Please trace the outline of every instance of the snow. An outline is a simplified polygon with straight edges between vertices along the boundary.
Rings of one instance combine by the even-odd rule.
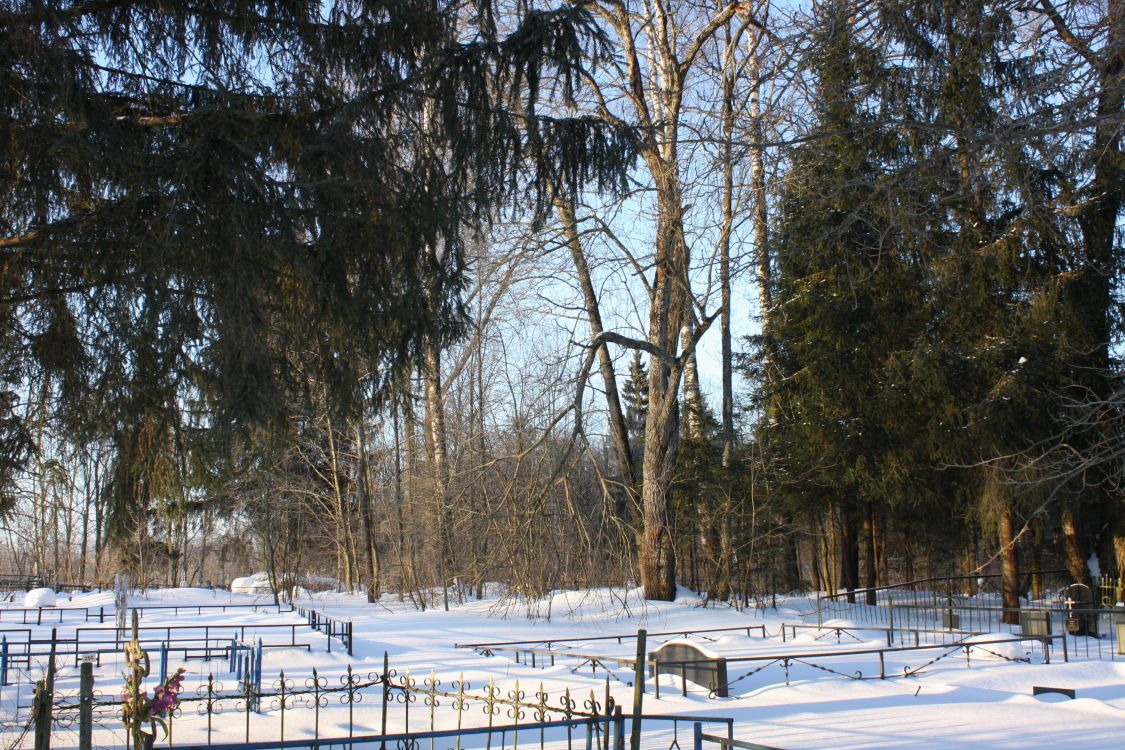
[[[681,645],[688,645],[699,651],[702,657],[707,658],[720,658],[722,655],[708,648],[697,640],[693,640],[688,638],[674,638],[663,641],[662,646]]]
[[[860,630],[838,637],[833,631],[802,630],[782,642],[781,623],[809,622],[815,603],[803,598],[778,598],[778,609],[737,611],[703,606],[695,593],[681,590],[675,602],[644,602],[638,589],[557,592],[534,603],[491,598],[418,611],[389,594],[373,605],[358,595],[304,592],[299,603],[353,623],[356,643],[350,658],[337,640],[328,654],[324,635],[307,629],[297,614],[238,611],[144,612],[142,625],[242,622],[247,625],[281,622],[298,623],[297,640],[310,642],[312,649],[275,648],[264,653],[263,687],[267,689],[281,671],[300,686],[316,671],[335,685],[349,665],[364,677],[381,669],[384,651],[399,676],[412,673],[420,686],[431,673],[447,687],[462,679],[478,689],[492,680],[500,691],[542,689],[554,699],[568,687],[575,695],[604,694],[607,675],[563,657],[544,668],[516,662],[514,654],[498,651],[491,658],[454,644],[504,641],[591,638],[649,630],[648,652],[669,640],[684,639],[726,658],[731,681],[768,663],[767,667],[732,684],[730,698],[712,700],[704,689],[690,684],[684,696],[678,676],[663,675],[657,700],[648,678],[643,712],[733,717],[735,738],[786,749],[911,747],[915,749],[1061,747],[1120,748],[1125,727],[1125,659],[1062,663],[1057,650],[1046,665],[1038,642],[994,643],[1012,638],[1007,632],[975,636],[967,659],[962,647],[885,654],[887,679],[879,679],[878,655],[838,653],[886,647],[886,633]],[[149,592],[144,604],[190,605],[256,601],[252,595],[189,589]],[[632,658],[637,642],[628,638],[557,643],[551,649]],[[206,720],[192,706],[175,723],[175,743],[206,742]],[[215,719],[214,742],[243,740],[245,714],[229,707]],[[124,664],[118,655],[105,654],[96,673],[98,691],[107,696],[116,694]],[[333,699],[320,716],[321,736],[347,733],[347,709]],[[366,697],[355,706],[355,732],[379,730],[378,700]],[[312,736],[312,711],[294,709],[285,716],[286,739]],[[252,716],[252,739],[277,739],[278,711],[270,708]],[[739,657],[791,653],[824,654],[790,666],[788,677],[779,663],[734,661]],[[189,660],[186,693],[192,695],[210,671],[223,672],[224,666]],[[628,713],[632,704],[629,670],[616,669],[623,681],[609,680],[609,690]],[[95,745],[123,747],[123,735],[109,726],[95,733]],[[685,631],[766,625],[767,638],[757,631],[683,635]],[[1076,689],[1075,701],[1059,695],[1032,696],[1034,685]],[[77,670],[68,664],[57,679],[60,694],[75,689]],[[77,594],[71,606],[98,606],[108,603],[104,594]],[[13,710],[15,687],[0,689],[0,717]],[[51,623],[63,636],[86,622]],[[680,727],[679,746],[690,746],[690,726]],[[6,729],[0,725],[0,744],[9,745]],[[916,675],[904,677],[905,668],[921,668]],[[479,721],[479,706],[465,724]],[[178,654],[169,663],[169,671],[180,665]],[[215,674],[231,687],[232,676]],[[50,635],[46,623],[35,637]],[[26,719],[27,692],[21,699]]]
[[[255,595],[264,594],[268,594],[272,592],[268,574],[264,572],[260,572],[249,576],[236,578],[230,583],[230,591],[234,593]]]
[[[23,606],[29,608],[48,607],[52,607],[56,606],[56,594],[52,588],[37,588],[28,591],[24,598],[24,602]]]

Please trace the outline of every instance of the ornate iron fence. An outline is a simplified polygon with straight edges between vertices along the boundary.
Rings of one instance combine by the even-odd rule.
[[[206,726],[195,729],[206,736],[205,745],[217,741],[216,717],[234,712],[241,716],[242,743],[274,734],[277,742],[288,742],[287,723],[295,712],[301,712],[303,725],[312,724],[312,739],[321,739],[325,716],[331,714],[336,724],[347,723],[346,739],[371,734],[454,731],[471,728],[485,731],[506,723],[516,727],[553,721],[572,722],[585,720],[610,721],[616,707],[607,681],[603,693],[575,694],[568,688],[550,694],[541,683],[533,689],[516,682],[506,689],[493,681],[475,686],[461,676],[448,681],[431,671],[427,676],[392,669],[385,654],[382,670],[357,673],[350,664],[342,674],[326,674],[313,669],[311,676],[294,678],[282,671],[272,680],[263,680],[260,661],[251,656],[233,676],[233,682],[218,681],[212,673],[192,691],[185,690],[170,723],[170,740],[177,724],[190,714],[205,718]],[[84,696],[55,689],[53,714],[56,725],[65,729],[76,725]],[[96,725],[109,728],[120,721],[122,702],[117,696],[108,699],[95,693],[87,701]],[[479,715],[485,723],[481,727],[470,719]],[[339,714],[346,711],[345,723]]]

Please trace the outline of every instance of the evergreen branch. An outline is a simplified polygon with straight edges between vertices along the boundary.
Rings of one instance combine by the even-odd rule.
[[[100,284],[93,282],[63,287],[46,287],[23,294],[4,297],[0,297],[0,304],[10,305],[15,304],[21,304],[46,298],[84,292],[97,288]]]
[[[48,21],[53,17],[60,17],[76,19],[133,3],[136,0],[98,0],[94,2],[81,3],[66,9],[52,8],[46,4],[42,4],[32,9],[22,12],[8,12],[0,15],[0,24],[10,27],[17,22],[30,23],[42,23]]]
[[[3,238],[0,238],[0,249],[5,249],[17,247],[28,244],[35,241],[40,236],[40,230],[36,229],[27,232],[21,235]]]
[[[173,15],[168,9],[170,5],[154,0],[97,0],[78,4],[62,10],[43,5],[24,12],[10,12],[0,15],[0,24],[10,27],[19,23],[27,25],[40,24],[56,19],[80,20],[89,16],[129,6],[139,6],[152,12]],[[275,18],[251,12],[238,13],[200,5],[191,5],[176,8],[176,15],[195,16],[232,24],[249,21],[262,26],[289,26],[296,25],[303,30],[325,30],[336,31],[337,27],[304,19],[288,18]]]

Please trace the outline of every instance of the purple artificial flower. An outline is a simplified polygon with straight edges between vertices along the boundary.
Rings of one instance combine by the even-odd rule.
[[[171,708],[176,704],[175,695],[163,690],[162,688],[157,688],[153,699],[149,707],[148,713],[152,716],[162,716]]]

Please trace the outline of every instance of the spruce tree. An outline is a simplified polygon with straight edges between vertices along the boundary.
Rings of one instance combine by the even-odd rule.
[[[634,350],[629,365],[628,375],[622,390],[626,408],[626,422],[632,444],[643,450],[643,443],[648,402],[648,371],[644,364],[639,350]]]
[[[911,99],[930,129],[915,128],[916,158],[909,178],[933,196],[929,242],[930,288],[926,330],[918,339],[910,367],[917,406],[930,412],[934,465],[973,467],[954,471],[968,509],[987,521],[1003,566],[1006,617],[1014,622],[1019,604],[1015,531],[1026,518],[1005,472],[1015,457],[1047,438],[1058,428],[1060,394],[1084,377],[1081,355],[1065,342],[1076,333],[1066,313],[1067,279],[1074,271],[1073,228],[1065,212],[1057,211],[1061,172],[1044,168],[1042,157],[1053,149],[1042,119],[1048,111],[1041,59],[1033,55],[1009,57],[1018,35],[1017,20],[1004,4],[916,2],[888,3],[884,23],[911,63],[912,76],[898,93]],[[1043,511],[1042,499],[1025,492],[1023,502],[1029,514]],[[1025,117],[1020,127],[1011,126],[1008,112]]]
[[[0,336],[4,340],[2,468],[15,469],[28,450],[17,401],[28,398],[28,384],[42,382],[68,435],[109,435],[119,447],[115,489],[119,533],[142,521],[156,488],[150,478],[161,464],[187,466],[255,426],[282,431],[307,381],[325,384],[338,413],[355,413],[365,394],[377,394],[419,359],[422,348],[450,342],[463,328],[464,242],[512,196],[531,192],[537,214],[546,206],[546,185],[619,187],[630,158],[632,134],[597,122],[538,117],[534,101],[548,76],[564,94],[575,89],[579,62],[597,54],[600,35],[586,10],[577,6],[510,19],[511,34],[501,36],[488,3],[237,0],[221,4],[142,1],[30,3],[11,1],[0,4],[0,248]]]
[[[890,173],[903,148],[893,129],[882,128],[877,107],[882,59],[853,29],[849,5],[839,2],[824,5],[817,19],[809,65],[816,84],[815,127],[807,145],[798,149],[785,183],[775,247],[777,262],[776,308],[765,345],[773,352],[781,374],[767,385],[765,414],[772,415],[758,433],[764,446],[779,458],[780,479],[798,514],[823,519],[836,530],[838,564],[845,589],[859,587],[859,532],[874,503],[884,503],[899,493],[888,468],[910,442],[909,416],[897,411],[896,364],[920,327],[921,271],[914,262],[915,239],[897,228],[893,211],[896,201],[910,202]]]

